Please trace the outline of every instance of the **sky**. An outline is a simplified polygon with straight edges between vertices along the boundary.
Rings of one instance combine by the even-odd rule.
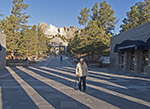
[[[37,25],[37,27],[40,22],[44,22],[48,24],[49,25],[51,24],[57,27],[57,28],[64,27],[64,26],[68,28],[71,26],[74,26],[80,29],[81,28],[83,28],[83,26],[78,23],[78,21],[77,16],[78,16],[80,11],[85,7],[87,7],[91,9],[95,2],[98,2],[99,5],[101,1],[102,2],[104,1],[102,0],[24,0],[25,3],[30,5],[26,11],[27,15],[29,15],[32,17],[28,19],[28,25]],[[126,12],[131,10],[129,8],[137,2],[142,2],[145,0],[106,0],[107,3],[110,4],[115,13],[115,17],[119,20],[115,27],[114,33],[119,33],[120,29],[120,25],[122,24],[122,20],[126,17]],[[0,13],[4,14],[5,15],[3,18],[10,15],[11,13],[12,5],[11,1],[13,0],[0,0]]]

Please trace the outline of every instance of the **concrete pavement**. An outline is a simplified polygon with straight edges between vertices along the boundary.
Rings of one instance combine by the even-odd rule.
[[[150,109],[150,78],[134,74],[129,74],[122,72],[117,72],[108,70],[102,71],[100,69],[90,68],[89,72],[90,76],[87,79],[87,89],[85,93],[81,91],[74,90],[75,72],[75,65],[72,65],[70,60],[64,56],[62,62],[60,62],[60,56],[55,57],[53,56],[46,61],[42,62],[37,66],[21,67],[6,67],[6,69],[0,71],[0,101],[0,108],[7,109],[54,109],[52,108],[61,109],[119,109]]]

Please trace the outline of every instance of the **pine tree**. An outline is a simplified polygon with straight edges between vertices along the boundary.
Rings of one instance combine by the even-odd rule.
[[[9,52],[10,52],[12,49],[15,53],[18,48],[18,43],[20,35],[20,33],[14,30],[16,30],[20,27],[16,26],[18,25],[18,22],[16,18],[12,15],[9,16],[11,17],[6,17],[6,19],[1,20],[0,26],[2,30],[4,30],[5,35],[6,33],[6,43],[7,41],[6,46],[6,51]]]
[[[80,34],[78,33],[77,32],[76,36],[69,41],[69,45],[68,50],[72,51],[73,53],[82,54],[87,53],[92,55],[92,61],[94,57],[95,52],[96,53],[100,53],[101,55],[104,50],[109,48],[110,44],[110,39],[112,32],[111,32],[114,28],[114,26],[116,18],[114,16],[114,11],[110,8],[112,7],[105,2],[107,1],[104,1],[100,3],[100,10],[97,2],[93,5],[92,9],[92,13],[91,20],[89,21],[87,26],[85,26],[85,27]],[[83,8],[80,13],[81,16],[81,13],[84,13]],[[78,23],[83,24],[83,19],[82,22],[80,22]],[[79,21],[82,19],[78,17]],[[86,8],[87,10],[87,7]]]
[[[99,15],[98,22],[99,28],[101,26],[102,27],[106,30],[105,31],[106,34],[111,33],[112,35],[112,32],[110,31],[114,30],[115,24],[114,26],[116,18],[114,15],[114,11],[115,10],[111,9],[111,5],[107,4],[105,0],[104,1],[100,3]]]
[[[35,25],[33,25],[31,29],[32,30],[37,43],[38,43],[37,30],[37,26]]]
[[[82,54],[82,50],[80,50],[81,48],[80,44],[81,46],[81,39],[78,33],[77,35],[76,33],[75,37],[74,37],[69,40],[69,44],[67,48],[67,51],[71,51],[69,52],[77,54]]]
[[[20,33],[21,29],[23,32],[28,26],[25,25],[26,21],[27,23],[27,18],[31,17],[29,16],[31,15],[26,15],[26,14],[25,10],[27,9],[29,5],[25,4],[24,5],[24,0],[12,0],[12,5],[13,3],[11,14],[9,17],[7,17],[1,21],[0,26],[6,35],[6,51],[8,52],[12,51],[12,53],[15,53],[19,55],[17,52],[18,52],[19,48],[18,44],[20,43],[21,31]]]
[[[86,35],[83,35],[84,39],[84,45],[86,45],[86,51],[87,53],[91,53],[92,57],[92,61],[93,61],[94,55],[97,51],[97,53],[102,53],[102,51],[108,48],[109,48],[110,36],[111,36],[110,34],[106,34],[104,31],[103,27],[100,27],[98,26],[96,21],[90,20],[89,24],[88,25],[86,29],[85,27]]]
[[[37,50],[37,42],[35,36],[34,38],[34,34],[32,30],[33,29],[28,29],[24,30],[24,32],[21,37],[20,39],[19,48],[18,52],[23,56],[30,56],[34,54],[36,54]]]
[[[27,9],[29,5],[24,3],[24,0],[12,0],[13,5],[12,8],[12,12],[11,10],[12,15],[14,15],[17,20],[18,20],[20,28],[26,27],[25,23],[27,23],[27,19],[31,16],[30,15],[26,15],[25,9],[26,10]]]
[[[36,35],[37,30],[37,26],[35,25],[33,25],[31,30],[33,31],[34,35]]]
[[[150,0],[146,0],[145,3],[144,9],[145,11],[145,22],[146,22],[150,21]]]
[[[92,10],[93,12],[92,19],[93,21],[98,20],[99,13],[98,12],[99,6],[98,8],[98,3],[96,2],[93,6]]]
[[[124,18],[123,23],[125,23],[120,26],[122,28],[120,32],[122,32],[133,28],[140,25],[145,23],[149,21],[150,21],[150,1],[148,0],[144,1],[146,2],[138,2],[130,8],[132,10],[126,13],[127,17],[128,18]]]
[[[38,52],[44,54],[42,53],[46,53],[48,51],[49,47],[49,40],[51,40],[47,38],[44,34],[42,29],[40,28],[42,27],[38,27],[37,31],[37,35],[38,43],[37,41]]]
[[[86,28],[90,15],[90,8],[89,10],[86,6],[84,9],[81,9],[80,15],[77,17],[79,21],[78,22],[80,25],[84,25]]]
[[[87,26],[87,27],[83,29],[81,34],[77,33],[74,38],[70,39],[68,49],[68,51],[71,51],[72,53],[79,54],[85,54],[83,53],[91,54],[92,56],[92,60],[93,62],[94,54],[96,53],[100,53],[101,55],[104,50],[109,48],[110,44],[110,40],[111,34],[106,34],[103,28],[98,26],[96,21],[90,20],[90,21]]]
[[[124,26],[124,24],[120,26],[123,30],[121,32],[125,30],[126,30],[130,29],[139,25],[138,22],[140,21],[139,17],[139,13],[138,9],[134,4],[131,8],[131,11],[127,12],[128,19],[126,18],[122,21],[126,24]]]
[[[139,13],[138,19],[139,18],[139,21],[136,22],[139,24],[137,26],[142,24],[145,23],[145,10],[144,9],[145,6],[144,6],[144,2],[138,2],[135,5],[137,8]],[[131,12],[132,12],[132,9],[131,9]],[[134,6],[134,5],[133,5]],[[134,18],[133,19],[134,19]]]

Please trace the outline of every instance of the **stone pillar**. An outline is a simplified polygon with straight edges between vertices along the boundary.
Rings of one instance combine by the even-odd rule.
[[[142,53],[141,50],[136,50],[135,53],[135,62],[134,71],[137,73],[141,73],[141,66],[142,62],[141,64]]]
[[[128,71],[130,70],[130,51],[127,51],[125,54],[125,67],[126,65],[125,70]]]
[[[54,55],[56,55],[56,49],[54,44]]]
[[[67,51],[67,46],[64,46],[64,55],[66,55]]]
[[[61,53],[61,45],[59,45],[59,56]]]
[[[127,52],[125,52],[124,57],[124,63],[123,64],[124,66],[123,70],[126,70],[127,66]]]
[[[147,70],[149,71],[147,71],[150,76],[150,51],[149,49],[148,56],[148,69]]]
[[[129,61],[128,56],[128,51],[126,51],[124,55],[124,70],[126,70],[127,72],[128,66],[128,59]]]
[[[122,53],[118,52],[118,56],[116,64],[116,69],[120,69],[120,63],[121,65],[120,61],[120,58],[121,54]]]
[[[63,46],[64,48],[64,55],[67,55],[67,46]]]
[[[5,35],[0,33],[0,42],[1,46],[0,55],[0,69],[5,68],[6,62],[6,36]]]

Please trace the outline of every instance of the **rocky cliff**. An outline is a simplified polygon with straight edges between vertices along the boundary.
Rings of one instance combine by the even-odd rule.
[[[54,39],[49,40],[51,41],[50,42],[53,46],[53,44],[57,45],[61,45],[59,44],[66,46],[68,45],[68,42],[65,42],[61,40],[62,39],[58,37],[53,38],[53,35],[54,36],[59,34],[59,35],[63,36],[68,39],[69,38],[74,37],[75,33],[79,30],[74,26],[69,27],[71,28],[64,27],[58,28],[50,24],[50,25],[45,24],[47,23],[39,23],[39,28],[40,26],[43,30],[43,33],[47,36],[45,37],[52,38]]]

